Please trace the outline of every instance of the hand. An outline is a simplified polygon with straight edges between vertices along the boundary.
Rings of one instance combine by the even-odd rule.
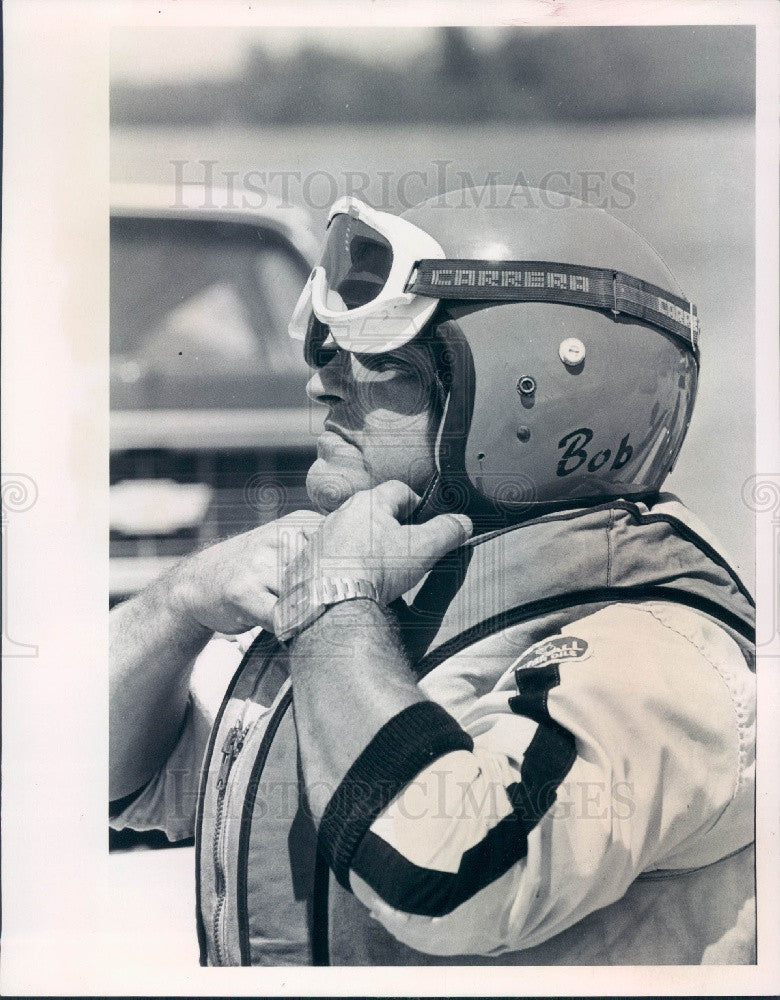
[[[402,524],[419,503],[419,498],[410,487],[398,481],[388,481],[370,490],[357,493],[324,519],[299,556],[288,564],[284,577],[283,593],[303,583],[325,577],[359,578],[374,582],[383,604],[388,604],[410,589],[445,555],[468,539],[474,528],[466,515],[442,514],[420,525]]]
[[[174,611],[184,615],[209,630],[229,634],[239,634],[259,625],[266,629],[272,629],[273,609],[279,595],[283,571],[290,560],[298,555],[324,519],[323,515],[310,511],[301,510],[210,547],[187,558],[174,569],[167,580],[169,602]]]

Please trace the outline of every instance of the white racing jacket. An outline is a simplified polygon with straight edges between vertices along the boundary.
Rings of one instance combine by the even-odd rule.
[[[436,567],[410,610],[401,609],[402,630],[426,700],[395,717],[370,742],[331,797],[318,832],[311,821],[301,777],[285,651],[270,636],[261,635],[237,671],[207,743],[197,811],[198,920],[203,962],[210,964],[636,964],[743,963],[755,961],[753,872],[754,686],[751,655],[752,606],[742,583],[680,505],[670,501],[651,508],[622,502],[575,513],[552,515],[474,541]],[[163,828],[174,840],[193,831],[194,763],[202,755],[210,722],[194,702],[181,741],[161,772],[113,822],[116,827]]]

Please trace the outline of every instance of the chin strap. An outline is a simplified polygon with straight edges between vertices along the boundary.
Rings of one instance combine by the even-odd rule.
[[[528,517],[534,506],[530,504],[518,504],[510,506],[484,497],[474,486],[462,466],[462,458],[455,463],[459,468],[442,469],[440,446],[451,405],[465,405],[464,401],[453,403],[453,393],[450,381],[452,374],[444,376],[438,367],[435,377],[439,393],[441,412],[435,447],[436,471],[429,480],[408,523],[422,523],[444,513],[458,513],[467,515],[472,521],[475,535],[498,529]],[[431,325],[436,327],[445,326],[462,341],[464,337],[455,323],[449,319],[440,324],[434,319]],[[441,343],[446,347],[447,339],[442,337]],[[456,445],[452,439],[449,443],[451,448]],[[464,377],[462,372],[453,377]],[[465,420],[465,411],[460,417]]]
[[[471,484],[465,474],[461,477],[444,477],[438,470],[431,479],[410,519],[410,523],[419,524],[445,513],[458,513],[467,515],[473,522],[475,536],[500,529],[529,517],[541,505],[535,504],[525,504],[510,508],[497,501],[492,501],[480,495]]]
[[[432,503],[432,499],[437,489],[440,479],[440,473],[438,470],[431,478],[423,493],[417,506],[410,517],[409,524],[418,524],[423,523],[439,513],[444,511],[436,509],[436,505]]]

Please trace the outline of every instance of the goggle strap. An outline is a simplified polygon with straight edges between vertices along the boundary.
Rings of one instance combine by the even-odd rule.
[[[499,261],[468,259],[421,259],[417,263],[404,291],[410,293],[440,299],[462,301],[545,302],[591,307],[642,320],[683,340],[698,358],[700,328],[696,308],[692,303],[659,287],[619,271],[544,261],[517,260]]]

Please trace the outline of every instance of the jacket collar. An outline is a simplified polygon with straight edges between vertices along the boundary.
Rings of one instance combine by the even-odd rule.
[[[432,570],[410,606],[401,609],[402,626],[414,660],[461,634],[479,633],[480,623],[488,623],[492,631],[500,631],[503,618],[515,620],[523,608],[561,607],[579,602],[581,595],[616,599],[663,599],[663,595],[707,608],[712,605],[745,625],[747,631],[754,627],[753,600],[719,547],[681,502],[666,493],[654,505],[618,500],[596,507],[554,512],[505,529],[477,536],[442,560]]]

